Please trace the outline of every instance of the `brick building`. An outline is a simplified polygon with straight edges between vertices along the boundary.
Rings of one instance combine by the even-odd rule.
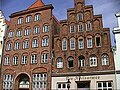
[[[55,35],[54,36],[54,56],[52,70],[52,90],[57,89],[61,90],[65,89],[70,88],[70,90],[75,90],[82,89],[88,90],[92,89],[99,90],[111,90],[116,88],[114,70],[114,65],[113,54],[111,51],[110,31],[109,28],[103,28],[102,15],[94,15],[93,10],[93,6],[91,5],[85,5],[85,0],[74,0],[74,8],[71,8],[67,9],[67,20],[61,20],[60,23],[60,30],[59,34]],[[68,84],[68,79],[69,81],[70,84]]]
[[[10,24],[8,29],[7,29],[4,41],[4,52],[2,61],[1,80],[0,90],[38,90],[38,88],[43,90],[45,89],[49,90],[51,87],[51,63],[52,39],[53,34],[57,33],[53,30],[57,30],[58,26],[58,22],[56,18],[54,17],[52,13],[53,7],[51,4],[47,5],[44,4],[41,0],[37,0],[37,1],[25,10],[13,13],[10,16]]]
[[[0,86],[1,90],[8,90],[6,89],[13,90],[36,90],[40,89],[51,90],[57,89],[61,90],[69,88],[67,81],[70,80],[70,88],[75,90],[79,88],[93,89],[97,89],[101,90],[106,89],[112,90],[115,86],[114,64],[113,57],[111,50],[110,39],[110,33],[109,28],[103,28],[102,19],[102,15],[94,15],[93,10],[93,6],[91,5],[85,6],[85,0],[74,0],[74,8],[69,8],[67,11],[67,20],[62,20],[59,22],[52,13],[53,8],[52,4],[46,5],[40,0],[38,0],[25,10],[10,14],[10,24],[8,29],[7,29],[4,41],[4,50],[2,60],[1,81]]]

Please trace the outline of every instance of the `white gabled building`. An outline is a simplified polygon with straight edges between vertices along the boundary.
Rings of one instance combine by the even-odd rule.
[[[1,63],[2,51],[3,42],[3,38],[5,33],[5,30],[7,26],[6,22],[8,22],[4,17],[1,10],[0,11],[0,65]]]
[[[115,36],[115,44],[116,42],[115,47],[113,47],[114,55],[115,66],[116,74],[116,81],[117,89],[120,89],[120,12],[118,13],[115,14],[115,15],[118,20],[118,27],[114,28],[113,32]]]

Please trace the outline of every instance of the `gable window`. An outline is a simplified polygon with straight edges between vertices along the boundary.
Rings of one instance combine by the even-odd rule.
[[[61,57],[60,56],[57,60],[57,68],[63,68],[63,62]]]
[[[4,60],[4,65],[9,65],[10,63],[10,57],[8,56],[6,56]]]
[[[78,21],[83,20],[83,14],[79,13],[78,15],[77,13],[77,20],[80,20]]]
[[[36,64],[37,62],[37,54],[32,54],[31,57],[31,64]]]
[[[13,65],[17,65],[18,63],[18,56],[14,56],[13,59]]]
[[[13,75],[7,74],[3,76],[3,90],[12,90],[13,88]]]
[[[25,30],[24,35],[26,36],[30,35],[30,29],[28,28],[26,29]]]
[[[101,46],[101,42],[100,37],[96,37],[95,41],[96,39],[96,46],[99,47]]]
[[[32,16],[27,16],[26,19],[26,23],[28,23],[32,21]]]
[[[68,68],[72,68],[73,66],[73,59],[74,61],[73,57],[69,57],[68,60]]]
[[[62,41],[62,50],[67,50],[67,39],[65,37]]]
[[[92,28],[91,23],[88,21],[86,24],[86,31],[90,31]]]
[[[32,45],[33,49],[34,47],[38,47],[38,40],[37,39],[33,39],[32,41]]]
[[[108,65],[109,63],[109,59],[107,54],[103,54],[102,57],[102,65]]]
[[[18,30],[16,34],[17,37],[21,37],[22,35],[22,31],[20,30]]]
[[[75,50],[75,38],[71,38],[70,41],[70,50]]]
[[[12,45],[9,41],[6,46],[6,50],[9,51],[12,49]]]
[[[36,14],[34,18],[34,21],[39,21],[40,19],[40,14]]]
[[[20,42],[15,42],[14,50],[16,50],[20,49]]]
[[[70,28],[70,33],[76,32],[75,31],[75,25],[71,25]]]
[[[23,49],[25,49],[29,47],[29,41],[27,40],[26,39],[23,43]]]
[[[47,63],[48,61],[48,53],[42,53],[41,58],[41,62],[43,63]]]
[[[9,31],[11,32],[8,32],[8,37],[11,38],[14,36],[14,32],[13,31]]]
[[[22,24],[23,22],[23,18],[21,17],[22,18],[18,18],[17,23],[18,24]]]
[[[83,39],[79,39],[78,43],[79,47],[79,49],[83,49],[84,47],[84,40]]]
[[[27,55],[23,55],[22,58],[21,64],[26,64],[27,62]]]
[[[79,59],[79,67],[84,67],[85,65],[85,57],[83,56],[81,56],[77,59]]]
[[[82,32],[83,30],[83,24],[82,23],[78,25],[78,32]]]
[[[95,56],[91,56],[90,59],[90,67],[95,66],[97,66],[97,57]]]
[[[48,46],[48,38],[43,38],[42,41],[42,46]]]
[[[44,25],[43,28],[43,32],[48,32],[49,30],[49,26],[48,25]]]
[[[36,26],[34,28],[34,34],[38,34],[39,32],[39,28],[40,27]]]
[[[92,48],[92,38],[88,38],[87,41],[87,48]]]

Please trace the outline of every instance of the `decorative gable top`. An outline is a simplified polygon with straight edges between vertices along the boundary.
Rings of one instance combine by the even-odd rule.
[[[43,0],[38,0],[29,7],[27,8],[30,9],[31,9],[44,6],[45,4],[41,1]]]

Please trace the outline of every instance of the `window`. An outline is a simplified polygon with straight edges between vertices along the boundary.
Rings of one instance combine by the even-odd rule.
[[[48,25],[44,25],[43,28],[43,32],[48,32],[49,30],[49,26]]]
[[[67,39],[65,37],[62,41],[62,50],[67,50]]]
[[[78,32],[82,32],[83,30],[83,24],[79,24],[78,27]]]
[[[31,57],[31,64],[36,64],[37,62],[37,54],[32,54]]]
[[[30,35],[30,29],[28,28],[26,29],[25,30],[24,35],[26,36]]]
[[[70,41],[70,50],[75,50],[75,38],[71,38]]]
[[[87,48],[92,48],[92,38],[88,38],[87,41]]]
[[[10,63],[10,57],[8,56],[6,56],[4,60],[4,65],[9,65]]]
[[[14,50],[16,50],[20,49],[20,42],[15,42]]]
[[[23,43],[23,49],[25,49],[29,47],[29,41],[27,40],[26,39]]]
[[[27,55],[23,55],[22,57],[22,61],[21,64],[26,64],[27,62]]]
[[[28,23],[32,21],[32,16],[27,16],[26,19],[26,23]]]
[[[14,32],[12,31],[11,30],[8,34],[8,37],[11,38],[14,36]]]
[[[84,47],[84,40],[83,39],[79,39],[78,43],[79,47],[79,49],[83,49]]]
[[[7,74],[3,76],[3,90],[12,90],[13,88],[13,75]]]
[[[33,39],[32,42],[32,46],[33,48],[38,47],[38,40],[37,39]]]
[[[34,34],[38,34],[39,32],[39,28],[40,27],[36,26],[34,28]]]
[[[109,63],[109,59],[107,54],[103,54],[102,57],[102,65],[108,65]]]
[[[17,22],[17,24],[22,24],[23,22],[23,18],[19,18]]]
[[[34,18],[34,21],[39,21],[40,19],[40,14],[36,14]]]
[[[72,25],[70,27],[70,33],[76,32],[75,31],[75,27],[76,26]]]
[[[58,90],[67,90],[67,83],[63,83],[65,82],[61,83],[57,83],[57,86]]]
[[[13,65],[17,65],[18,63],[18,56],[14,56],[13,59]]]
[[[21,37],[22,35],[22,31],[20,30],[18,30],[16,34],[17,37]]]
[[[40,73],[36,74],[33,74],[32,77],[32,81],[33,79],[32,84],[32,89],[34,90],[38,89],[37,90],[39,89],[46,90],[47,84],[47,73]]]
[[[101,42],[100,37],[96,37],[96,46],[99,47],[101,46]]]
[[[92,67],[93,66],[97,66],[97,57],[95,56],[91,56],[90,59],[90,66]]]
[[[90,31],[92,28],[91,23],[88,21],[86,24],[86,31]]]
[[[112,81],[105,81],[101,82],[97,82],[97,90],[113,90],[113,86],[112,83],[113,85]]]
[[[83,14],[79,14],[81,13],[77,14],[77,20],[83,20]]]
[[[42,53],[41,58],[41,62],[43,63],[47,63],[48,61],[48,53]]]
[[[83,56],[81,56],[77,59],[79,59],[79,65],[77,66],[81,67],[85,66],[85,57]]]
[[[69,57],[68,60],[68,68],[72,68],[73,66],[73,59],[74,61],[73,57]]]
[[[12,48],[12,44],[9,42],[7,42],[6,49],[8,51],[10,51]]]
[[[57,68],[63,68],[63,62],[61,57],[60,56],[57,60]]]
[[[48,46],[48,38],[43,38],[42,41],[42,46]]]

